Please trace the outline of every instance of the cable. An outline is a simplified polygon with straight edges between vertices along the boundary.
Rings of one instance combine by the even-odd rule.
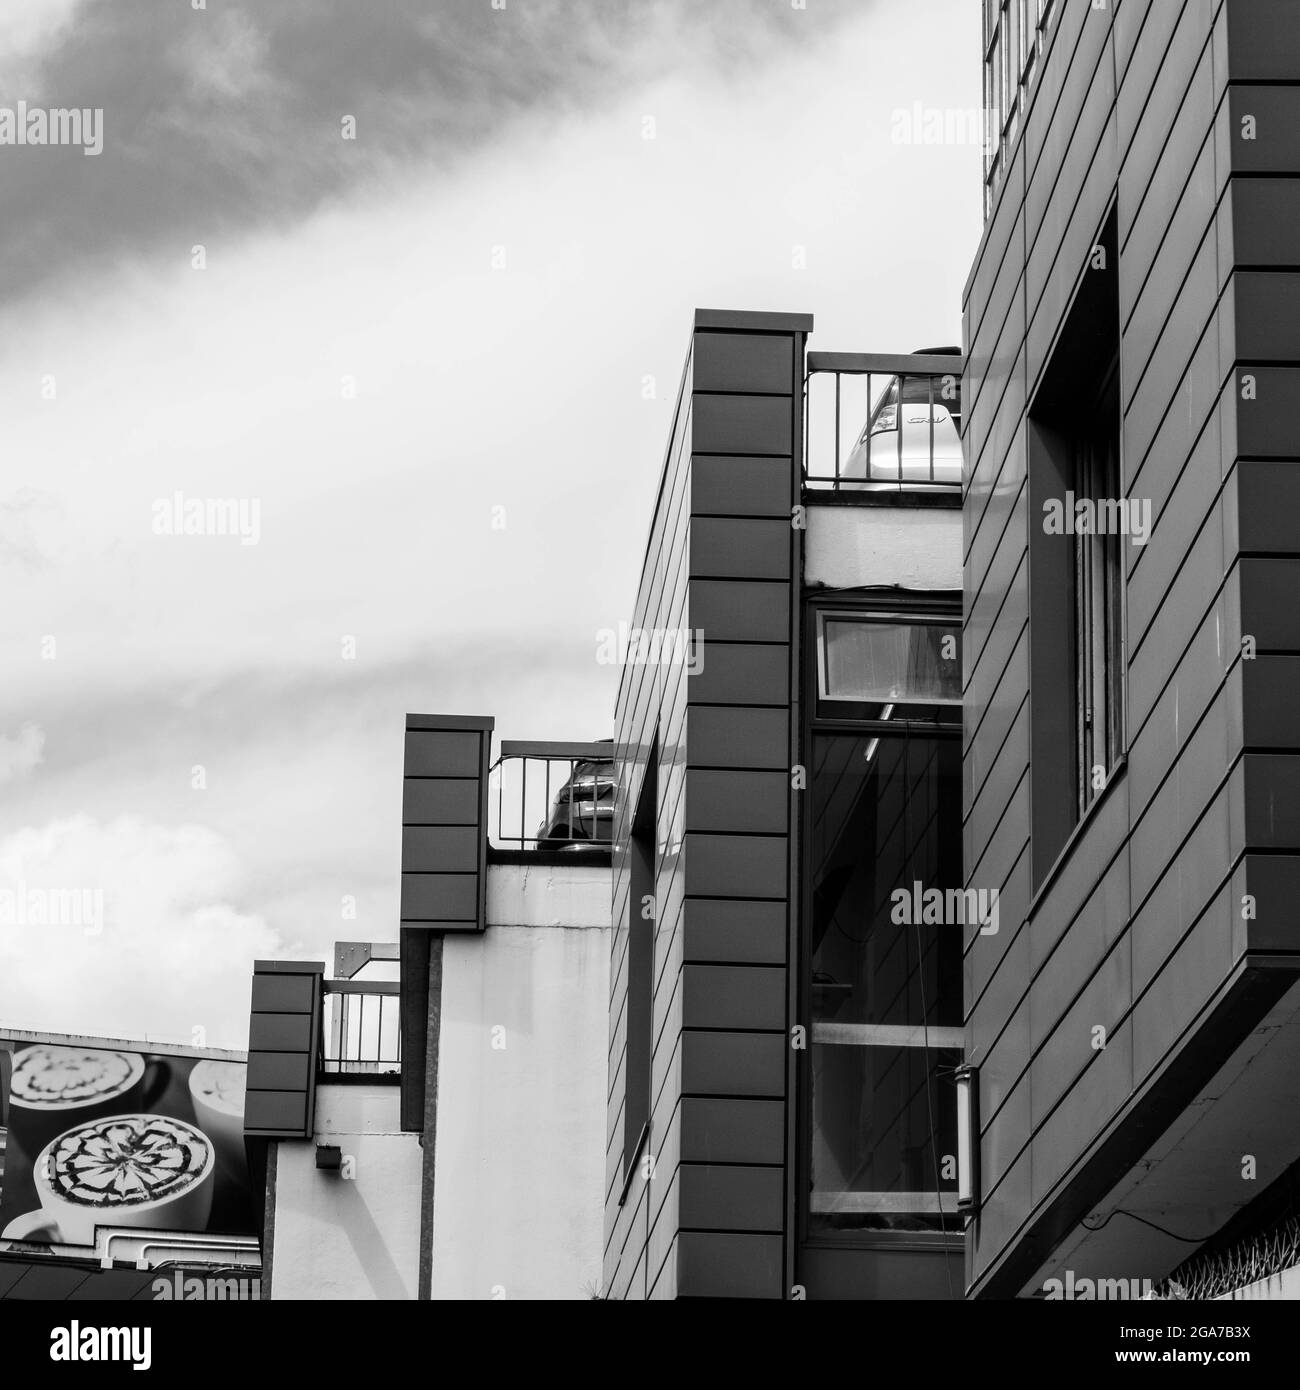
[[[1139,1222],[1174,1240],[1184,1243],[1202,1244],[1212,1238],[1215,1233],[1200,1237],[1191,1237],[1181,1236],[1136,1213],[1121,1209],[1115,1209],[1099,1225],[1091,1226],[1084,1222],[1080,1223],[1085,1231],[1096,1232],[1104,1228],[1114,1216],[1122,1215]]]

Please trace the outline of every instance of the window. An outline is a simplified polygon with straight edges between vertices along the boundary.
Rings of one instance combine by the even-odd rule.
[[[1002,117],[1003,159],[1005,160],[1014,141],[1017,126],[1020,65],[1018,61],[1018,41],[1015,22],[1016,12],[1012,0],[1003,0],[1001,18],[1002,41],[1001,48],[1003,108]]]
[[[956,1093],[953,1073],[962,1060],[962,926],[926,920],[910,908],[924,889],[961,886],[961,757],[958,737],[814,734],[811,773],[811,913],[809,918],[811,1126],[809,1233],[815,1236],[847,1231],[940,1230],[956,1214]],[[901,911],[896,889],[906,893],[907,911]]]
[[[809,619],[818,657],[810,728],[802,944],[808,1048],[804,1056],[806,1234],[817,1240],[880,1239],[883,1232],[933,1233],[958,1231],[956,1071],[962,1061],[962,922],[946,921],[924,894],[961,889],[960,624],[950,604],[935,602],[928,611],[896,611],[815,605]]]
[[[991,213],[994,194],[1028,104],[1031,85],[1045,42],[1045,35],[1054,10],[1054,0],[985,0],[985,72],[984,87],[986,128],[985,171],[985,216]]]
[[[1020,85],[1024,64],[1021,52],[1026,29],[1023,7],[1026,0],[986,0],[985,86],[986,158],[986,217],[991,208],[992,196],[999,180],[1018,128],[1020,108]]]
[[[1037,56],[1039,37],[1035,21],[1035,0],[1017,0],[1020,43],[1020,79],[1026,105],[1033,67]]]
[[[1119,322],[1116,212],[1112,208],[1094,248],[1029,412],[1030,566],[1030,751],[1033,879],[1040,886],[1078,822],[1110,783],[1124,751],[1124,547],[1128,526],[1122,478],[1119,378]]]
[[[656,738],[648,759],[632,823],[629,843],[630,877],[628,908],[628,977],[626,1003],[627,1027],[625,1066],[623,1157],[624,1193],[648,1137],[650,1119],[653,991],[653,953],[656,911],[655,902],[658,743]]]
[[[1123,664],[1121,534],[1117,528],[1074,535],[1074,628],[1076,644],[1076,730],[1078,754],[1076,769],[1080,814],[1084,813],[1109,781],[1122,753],[1122,682]],[[1105,518],[1111,510],[1110,500],[1120,498],[1119,453],[1118,354],[1112,358],[1076,443],[1074,466],[1074,497],[1092,503],[1094,517]]]
[[[912,618],[887,615],[865,619],[861,613],[820,611],[817,616],[818,694],[821,702],[865,702],[874,708],[848,712],[854,717],[888,717],[877,712],[887,706],[905,702],[927,705],[959,705],[961,700],[960,629],[956,623],[940,620],[918,621]]]

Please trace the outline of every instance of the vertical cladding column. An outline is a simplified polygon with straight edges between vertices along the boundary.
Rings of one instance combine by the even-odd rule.
[[[310,1139],[313,1132],[317,1067],[321,1038],[323,964],[315,962],[258,961],[254,961],[244,1124],[245,1136],[256,1139]]]
[[[482,932],[485,928],[488,775],[493,718],[487,717],[407,714],[405,729],[402,829],[400,931],[401,991],[401,1130],[420,1133],[423,1150],[420,1250],[419,1298],[429,1299],[432,1277],[433,1222],[443,936],[448,932]]]
[[[448,931],[484,931],[485,921],[488,762],[493,718],[408,714],[405,727],[400,915],[402,1086],[402,1129],[417,1133],[425,1128],[425,1077],[436,1073],[436,1052],[429,1054],[430,978],[440,967],[441,935]]]
[[[684,858],[681,827],[688,669],[682,660],[663,661],[663,631],[680,634],[686,629],[692,361],[688,354],[631,624],[636,633],[662,633],[654,649],[627,649],[616,709],[616,755],[620,798],[613,850],[606,1208],[603,1294],[610,1299],[675,1297],[678,1190],[674,1178],[680,1059],[680,919]],[[645,927],[642,874],[654,874],[653,938],[648,960],[630,948],[635,932]],[[629,1137],[628,1104],[643,1101],[648,1088],[650,1119],[639,1149]],[[644,809],[652,822],[654,853],[634,852],[632,841],[637,811]],[[649,1048],[642,1048],[629,1025],[635,1017],[642,1025],[649,1014]],[[654,814],[642,795],[647,786],[654,788]],[[630,1069],[647,1065],[651,1075],[629,1076]],[[658,760],[652,776],[648,764],[652,756]]]
[[[1300,396],[1300,57],[1300,8],[1274,0],[1228,0],[1218,26],[1219,59],[1216,75],[1227,79],[1227,97],[1219,108],[1216,133],[1220,158],[1230,169],[1228,191],[1219,206],[1219,269],[1225,298],[1234,308],[1235,363],[1227,384],[1236,424],[1235,437],[1225,429],[1224,469],[1235,468],[1236,507],[1226,512],[1224,565],[1230,570],[1235,547],[1239,573],[1240,631],[1225,634],[1228,644],[1250,639],[1254,656],[1239,663],[1243,711],[1244,857],[1235,870],[1230,900],[1238,905],[1253,896],[1256,916],[1248,922],[1234,912],[1235,947],[1282,956],[1300,947],[1293,925],[1295,900],[1300,892],[1300,745],[1295,716],[1300,696],[1300,435],[1296,406]]]
[[[693,351],[688,613],[700,656],[689,679],[683,825],[685,860],[680,938],[680,1095],[672,1137],[677,1172],[660,1174],[678,1190],[676,1285],[678,1295],[784,1298],[788,1281],[785,1264],[791,821],[794,619],[802,532],[791,525],[800,497],[803,354],[810,316],[701,312],[696,317]]]

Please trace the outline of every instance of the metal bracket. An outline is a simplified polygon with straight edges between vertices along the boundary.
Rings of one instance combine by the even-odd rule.
[[[352,979],[370,960],[395,961],[401,959],[398,943],[345,941],[334,943],[334,979]]]

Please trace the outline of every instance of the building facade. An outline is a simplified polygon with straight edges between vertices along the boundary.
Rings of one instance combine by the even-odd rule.
[[[636,632],[690,633],[696,662],[633,660],[625,664],[615,719],[620,811],[615,831],[604,1284],[610,1298],[960,1296],[952,1071],[961,1058],[959,933],[890,918],[894,889],[959,885],[957,696],[959,583],[957,474],[936,481],[935,421],[952,431],[941,383],[960,374],[959,358],[807,355],[810,317],[699,312],[695,323],[632,622]]]
[[[1300,552],[1288,523],[1296,505],[1297,222],[1300,11],[1272,0],[985,1],[986,90],[996,129],[987,169],[987,222],[965,295],[964,680],[964,860],[967,885],[1000,887],[1002,930],[968,938],[965,957],[966,1055],[976,1074],[979,1186],[966,1249],[970,1296],[1037,1296],[1063,1276],[1165,1279],[1205,1242],[1245,1236],[1277,1215],[1300,1145],[1285,1097],[1298,1054],[1297,942],[1290,927],[1300,844],[1294,721]]]
[[[623,668],[612,742],[495,745],[490,717],[407,716],[403,802],[401,923],[395,1012],[360,1014],[376,984],[348,975],[354,948],[340,949],[330,981],[319,964],[259,962],[254,978],[246,1133],[265,1166],[268,1296],[674,1298],[961,1297],[962,1217],[958,1210],[956,1074],[962,1061],[961,930],[930,909],[932,897],[960,897],[960,357],[955,349],[896,357],[808,353],[806,316],[704,311],[697,313],[635,603],[617,629],[597,636]]]

